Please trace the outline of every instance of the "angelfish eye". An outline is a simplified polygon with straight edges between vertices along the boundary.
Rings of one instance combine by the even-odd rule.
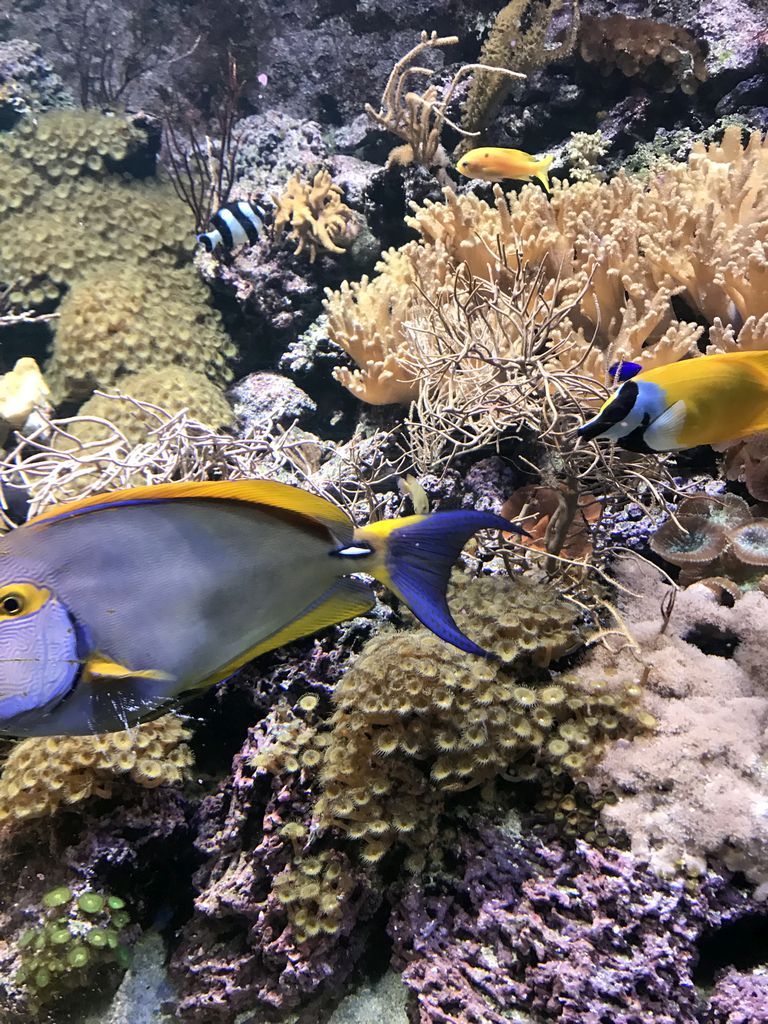
[[[24,609],[24,601],[21,595],[12,593],[4,596],[0,601],[0,608],[3,614],[10,616],[20,615]]]

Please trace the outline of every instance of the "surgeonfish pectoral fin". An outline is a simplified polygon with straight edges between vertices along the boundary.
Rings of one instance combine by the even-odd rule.
[[[110,679],[122,679],[131,678],[138,679],[169,680],[173,678],[170,674],[157,670],[133,670],[117,662],[98,652],[94,652],[89,655],[84,664],[83,673],[85,681],[94,681]]]
[[[364,567],[391,589],[404,601],[419,620],[440,638],[468,653],[489,657],[494,657],[463,634],[455,622],[447,604],[446,593],[451,570],[467,540],[479,530],[492,529],[526,535],[521,527],[495,514],[475,511],[447,511],[425,516],[413,516],[384,521],[361,528],[355,532],[355,542],[370,543],[375,552],[371,567]]]
[[[551,188],[548,175],[548,170],[554,159],[554,155],[549,155],[537,163],[534,177],[542,183],[547,193],[551,193]]]

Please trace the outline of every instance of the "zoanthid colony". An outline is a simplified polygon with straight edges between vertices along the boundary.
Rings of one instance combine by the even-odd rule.
[[[35,818],[52,814],[61,806],[75,804],[91,796],[110,797],[119,778],[125,777],[142,786],[150,788],[181,782],[192,762],[192,753],[185,742],[192,735],[178,716],[166,715],[128,730],[100,735],[35,737],[18,741],[9,754],[0,777],[0,821]]]
[[[516,580],[480,579],[455,585],[452,607],[460,627],[503,658],[502,664],[452,650],[424,629],[382,634],[370,642],[334,692],[335,711],[328,724],[329,732],[320,735],[322,793],[315,809],[320,822],[363,842],[362,858],[375,863],[399,840],[410,849],[409,865],[418,867],[423,851],[436,834],[436,819],[445,793],[470,789],[498,775],[512,778],[532,766],[545,775],[566,773],[577,779],[600,755],[609,739],[652,728],[654,719],[641,708],[639,686],[617,686],[598,680],[586,683],[568,675],[557,676],[546,669],[551,662],[583,642],[576,625],[578,609],[558,597],[549,586]]]
[[[234,348],[223,329],[219,315],[211,306],[209,292],[189,266],[171,268],[150,262],[146,264],[109,264],[78,279],[62,302],[55,332],[52,355],[46,367],[46,378],[58,402],[86,398],[94,388],[104,388],[119,382],[122,376],[154,368],[181,366],[221,384],[232,378],[226,360],[234,354]]]

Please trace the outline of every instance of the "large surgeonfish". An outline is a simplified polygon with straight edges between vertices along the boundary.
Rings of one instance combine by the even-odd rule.
[[[376,603],[367,583],[347,577],[357,571],[371,574],[392,589],[435,634],[466,652],[482,655],[488,653],[460,632],[448,609],[445,594],[450,569],[468,538],[482,528],[523,531],[503,518],[486,512],[454,511],[389,520],[356,529],[345,513],[328,500],[287,485],[268,481],[172,483],[117,491],[54,507],[0,538],[0,731],[17,735],[85,734],[119,730],[156,715],[179,700],[226,677],[253,657],[334,623],[365,613]]]
[[[675,451],[706,444],[716,444],[739,439],[768,429],[768,351],[743,351],[692,358],[642,372],[623,383],[603,405],[596,416],[579,428],[578,434],[587,440],[598,438],[613,440],[625,448],[636,451]]]
[[[211,229],[198,235],[196,240],[210,253],[220,246],[230,250],[248,244],[254,244],[263,234],[265,229],[266,211],[253,202],[239,201],[223,205],[210,217]]]

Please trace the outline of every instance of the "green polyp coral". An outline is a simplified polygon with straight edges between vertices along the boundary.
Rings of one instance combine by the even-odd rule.
[[[126,969],[130,965],[131,955],[126,932],[132,921],[124,900],[116,895],[83,888],[60,886],[45,893],[42,899],[43,910],[39,924],[22,932],[17,943],[20,954],[20,963],[14,979],[16,984],[25,991],[30,1011],[34,1013],[52,1004],[71,991],[93,985],[97,975],[106,968]]]
[[[231,377],[226,361],[235,351],[222,326],[219,314],[212,308],[208,291],[189,266],[173,268],[158,262],[139,265],[113,262],[77,280],[60,306],[51,358],[46,367],[46,379],[56,402],[86,398],[95,387],[110,387],[124,375],[179,366],[224,385]],[[220,394],[213,425],[220,426],[226,401]],[[141,395],[148,401],[158,401],[160,392],[146,394]]]
[[[106,116],[93,111],[59,110],[24,119],[11,131],[0,135],[0,268],[12,307],[23,310],[56,301],[70,283],[93,267],[95,260],[116,259],[134,262],[158,258],[170,266],[191,249],[192,231],[189,213],[169,185],[153,179],[137,182],[119,171],[123,161],[147,142],[144,131],[123,118]]]

